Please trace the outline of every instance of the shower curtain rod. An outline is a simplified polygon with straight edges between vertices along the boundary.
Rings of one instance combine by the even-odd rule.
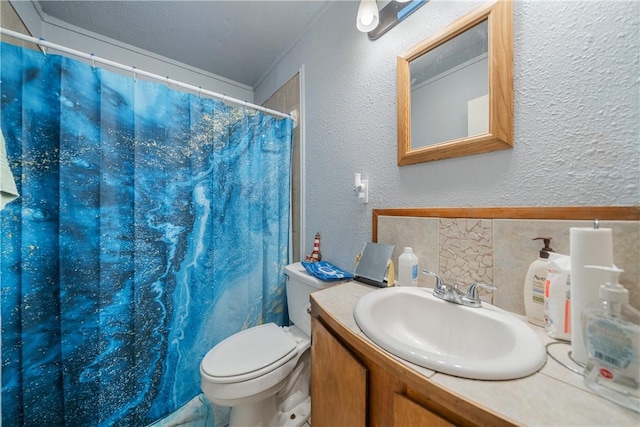
[[[112,67],[134,73],[134,78],[138,74],[179,87],[190,90],[199,94],[204,94],[219,99],[261,111],[276,116],[289,118],[293,120],[295,127],[296,121],[294,115],[285,113],[271,109],[211,91],[182,82],[139,69],[134,66],[129,66],[113,61],[72,49],[64,46],[49,42],[41,38],[40,39],[0,27],[0,33],[5,35],[36,44],[62,52],[89,60],[93,63],[97,62],[108,65]]]

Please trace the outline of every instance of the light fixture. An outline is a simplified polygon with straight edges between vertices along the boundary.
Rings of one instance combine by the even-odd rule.
[[[429,1],[430,0],[390,0],[378,13],[378,24],[370,30],[364,30],[360,28],[360,22],[358,19],[358,30],[368,32],[368,38],[371,40],[376,40],[409,16],[416,10]],[[363,8],[364,0],[363,0],[360,7],[359,11]]]
[[[379,22],[379,13],[377,5],[376,0],[361,0],[357,15],[357,27],[359,31],[364,32],[368,32],[374,29],[378,26]]]

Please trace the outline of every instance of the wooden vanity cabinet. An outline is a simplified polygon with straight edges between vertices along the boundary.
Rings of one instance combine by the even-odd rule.
[[[394,398],[393,411],[394,415],[393,420],[395,426],[428,427],[447,427],[455,425],[420,405],[402,394],[395,393]]]
[[[311,420],[313,427],[386,427],[390,426],[405,427],[445,427],[457,425],[466,426],[512,426],[514,425],[485,408],[481,408],[442,388],[389,356],[339,322],[312,299],[312,345],[311,392],[312,411]]]
[[[312,325],[312,351],[311,390],[313,410],[312,421],[314,426],[343,426],[366,427],[367,370],[346,348],[342,346],[320,322],[316,321]]]

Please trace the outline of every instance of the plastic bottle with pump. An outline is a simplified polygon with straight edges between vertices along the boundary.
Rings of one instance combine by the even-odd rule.
[[[610,277],[608,282],[600,286],[599,292],[600,302],[588,305],[581,314],[584,340],[587,347],[588,358],[584,373],[584,381],[587,386],[602,396],[635,411],[640,413],[640,312],[629,304],[629,291],[617,282],[621,270],[614,267],[585,266],[586,269],[594,269],[610,272]]]
[[[544,313],[544,287],[548,270],[547,261],[550,252],[554,250],[549,246],[551,239],[550,237],[539,237],[531,240],[544,240],[544,246],[539,253],[539,258],[531,263],[526,274],[524,286],[524,298],[526,318],[532,324],[543,327],[545,326]]]
[[[404,247],[404,253],[399,257],[398,276],[398,286],[417,286],[418,282],[418,258],[413,252],[411,247]]]

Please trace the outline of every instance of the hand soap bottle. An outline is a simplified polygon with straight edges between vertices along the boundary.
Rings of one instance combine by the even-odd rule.
[[[418,258],[413,252],[411,247],[404,247],[404,253],[399,257],[398,278],[398,286],[417,286],[418,282]]]
[[[540,250],[538,259],[531,263],[525,277],[524,292],[524,298],[526,318],[531,323],[543,327],[545,326],[544,315],[544,287],[548,270],[547,261],[550,252],[554,251],[549,246],[551,238],[538,237],[532,240],[544,240],[544,247]]]
[[[628,290],[618,283],[618,276],[623,271],[614,267],[584,266],[587,268],[610,272],[610,281],[600,286],[599,295],[601,301],[587,306],[583,311],[581,316],[584,338],[587,347],[588,359],[584,372],[584,381],[587,386],[602,396],[635,411],[640,413],[640,312],[628,304],[629,298]]]

